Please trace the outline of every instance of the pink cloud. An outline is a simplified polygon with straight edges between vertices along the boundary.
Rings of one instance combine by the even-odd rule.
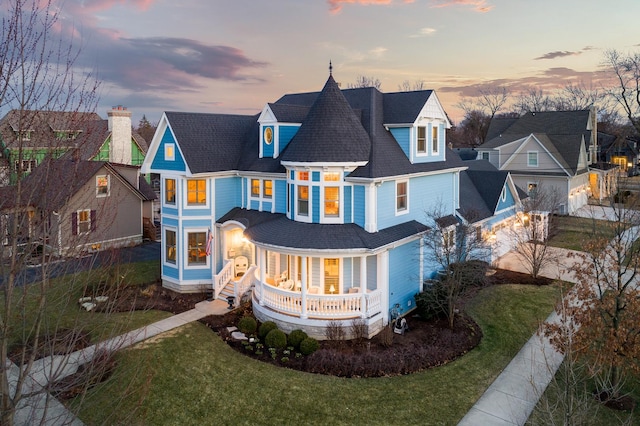
[[[327,0],[330,6],[330,12],[333,14],[337,14],[342,10],[343,4],[349,4],[372,5],[387,5],[391,4],[395,0]],[[402,0],[403,3],[412,3],[416,0]]]
[[[486,0],[433,0],[430,2],[435,3],[430,7],[439,8],[454,6],[471,6],[476,12],[483,13],[489,12],[491,10],[496,6],[492,5],[488,5]]]

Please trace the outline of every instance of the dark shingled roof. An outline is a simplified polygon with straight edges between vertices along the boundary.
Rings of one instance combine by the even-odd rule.
[[[324,250],[346,250],[355,249],[372,250],[405,238],[417,235],[426,231],[428,227],[416,221],[412,221],[387,228],[375,233],[370,233],[355,224],[314,224],[291,221],[283,214],[277,214],[234,208],[216,222],[221,224],[229,220],[234,220],[243,224],[246,228],[244,232],[245,236],[256,243],[289,248]]]
[[[305,162],[360,162],[369,160],[371,141],[361,122],[345,98],[333,77],[329,76],[327,82],[311,107],[301,126],[286,148],[282,155],[282,161]]]
[[[23,180],[22,192],[24,199],[21,204],[36,206],[46,211],[56,211],[62,208],[74,194],[75,194],[104,167],[108,169],[115,175],[120,177],[123,183],[142,199],[147,199],[145,195],[124,178],[110,163],[102,161],[77,161],[62,159],[53,159],[47,158],[40,165]],[[65,185],[54,185],[49,183],[54,182],[65,182]]]
[[[590,144],[590,133],[587,129],[590,114],[590,110],[579,110],[577,111],[562,111],[530,112],[519,118],[493,119],[490,125],[485,144],[480,145],[479,149],[493,149],[533,134],[570,174],[575,174],[583,170],[578,170],[581,144],[584,137],[585,144]]]
[[[74,141],[70,140],[57,139],[56,132],[73,132],[82,130],[86,123],[102,119],[95,113],[72,111],[14,110],[10,110],[0,121],[0,137],[8,148],[18,145],[15,132],[19,130],[28,130],[33,132],[30,139],[22,142],[22,147],[43,148],[64,148],[73,146]]]
[[[237,168],[239,159],[244,152],[246,138],[248,130],[254,128],[258,116],[195,113],[165,112],[172,130],[181,148],[182,153],[189,168],[192,173],[197,173],[233,170]]]
[[[432,90],[424,90],[420,91],[402,92],[388,93],[384,94],[384,124],[402,124],[413,123],[417,120],[418,115],[433,92]]]
[[[243,116],[168,112],[166,115],[185,156],[188,166],[193,173],[232,170],[284,173],[285,169],[279,161],[308,162],[368,162],[352,172],[351,177],[374,178],[435,171],[464,166],[456,153],[446,150],[447,161],[411,164],[393,136],[384,126],[397,120],[403,123],[413,122],[432,93],[430,90],[384,94],[373,88],[360,88],[341,91],[331,75],[322,91],[286,95],[269,105],[279,122],[301,123],[299,130],[277,159],[269,158],[259,158],[259,131],[258,116]]]
[[[25,200],[27,204],[34,205],[48,211],[56,211],[63,207],[71,197],[103,168],[107,163],[103,161],[79,161],[46,159],[32,172],[24,179],[23,188],[28,189],[22,193],[28,195],[29,201]],[[53,181],[66,183],[63,185],[45,184]]]
[[[301,123],[305,118],[310,110],[309,106],[292,105],[275,103],[268,103],[269,107],[276,117],[277,121],[281,123]]]
[[[464,162],[469,168],[461,173],[460,180],[460,206],[459,213],[467,220],[473,222],[484,219],[493,215],[498,203],[503,188],[507,180],[508,172],[498,170],[486,160],[473,160]]]

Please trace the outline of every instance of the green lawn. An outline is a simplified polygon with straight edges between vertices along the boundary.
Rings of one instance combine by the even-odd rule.
[[[447,365],[407,376],[370,379],[347,379],[308,374],[267,365],[243,356],[232,350],[204,325],[197,323],[187,325],[165,336],[124,351],[119,355],[119,365],[112,379],[94,388],[86,397],[80,411],[80,418],[87,424],[284,424],[456,424],[551,311],[558,293],[557,288],[508,285],[488,288],[480,292],[470,304],[469,311],[482,327],[484,338],[478,347],[458,360]]]
[[[63,329],[81,329],[89,333],[92,342],[98,342],[159,320],[171,314],[155,311],[135,311],[119,313],[109,313],[87,312],[80,308],[78,299],[83,296],[86,287],[91,287],[116,275],[122,277],[129,286],[139,286],[149,282],[154,282],[159,276],[159,261],[122,265],[118,267],[96,269],[68,275],[53,279],[46,284],[36,283],[16,288],[12,297],[13,314],[7,319],[12,326],[11,343],[21,342],[24,334],[32,325],[37,311],[41,311],[44,319],[42,323],[43,335]],[[4,306],[4,294],[0,293],[0,306]],[[44,305],[40,306],[39,302],[42,295],[46,297]]]
[[[555,231],[549,239],[549,245],[551,246],[580,251],[583,250],[584,242],[594,238],[594,236],[605,238],[607,241],[614,237],[615,233],[611,226],[611,222],[599,220],[569,216],[554,216],[552,219],[553,222],[551,226]]]

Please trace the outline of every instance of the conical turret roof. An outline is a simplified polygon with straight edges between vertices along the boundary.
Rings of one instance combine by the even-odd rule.
[[[347,101],[332,76],[330,75],[322,90],[311,107],[300,128],[287,147],[282,156],[282,161],[315,163],[316,162],[343,162],[348,163],[368,161],[371,145],[370,139],[359,118]]]

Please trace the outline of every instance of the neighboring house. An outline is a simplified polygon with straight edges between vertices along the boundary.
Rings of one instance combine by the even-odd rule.
[[[147,147],[145,140],[131,130],[131,112],[120,106],[108,111],[108,120],[103,120],[95,113],[52,111],[11,110],[0,121],[0,186],[15,183],[19,167],[25,176],[32,171],[47,157],[58,158],[71,151],[79,150],[82,159],[88,159],[141,166]]]
[[[422,290],[424,280],[434,276],[439,266],[426,261],[424,235],[433,224],[426,213],[438,209],[453,227],[460,219],[458,211],[470,212],[461,186],[476,182],[473,174],[460,177],[467,167],[445,143],[445,129],[451,125],[435,93],[431,90],[382,94],[376,88],[340,89],[331,74],[320,92],[285,95],[254,116],[164,112],[141,171],[160,174],[162,219],[162,280],[165,287],[181,292],[214,291],[214,297],[229,296],[234,304],[252,287],[253,312],[261,321],[274,320],[284,331],[300,328],[321,339],[328,321],[338,321],[347,327],[355,317],[363,320],[371,337],[388,322],[392,306],[405,312],[414,308],[414,295]],[[514,214],[519,195],[505,173],[501,174],[494,192],[508,194],[498,200],[483,187],[470,190],[487,206],[477,225],[490,228]]]
[[[478,235],[484,233],[483,237],[488,243],[489,252],[480,257],[492,262],[514,248],[514,244],[519,242],[522,238],[514,238],[521,220],[521,200],[527,198],[527,194],[515,185],[509,173],[505,171],[499,171],[486,160],[470,160],[463,163],[469,168],[462,172],[460,178],[460,207],[457,215],[468,224],[475,227]]]
[[[617,136],[600,132],[598,132],[599,157],[598,158],[600,162],[610,163],[619,166],[621,171],[626,173],[630,168],[637,167],[640,162],[640,150],[638,146],[638,142],[634,138]]]
[[[600,192],[607,190],[605,185],[600,185],[600,181],[607,178],[612,171],[594,168],[590,170],[591,165],[597,162],[596,154],[598,150],[596,133],[597,127],[594,108],[589,110],[569,111],[532,112],[517,118],[497,118],[492,120],[485,143],[476,148],[478,152],[478,158],[488,160],[500,170],[510,171],[516,185],[524,189],[532,196],[540,189],[556,195],[558,202],[557,211],[562,214],[571,214],[586,204],[593,189],[600,188]]]
[[[11,232],[7,226],[9,215],[20,215],[17,239],[22,244],[32,243],[43,244],[51,252],[64,256],[75,256],[83,253],[139,244],[142,240],[143,224],[141,213],[143,204],[149,198],[139,190],[139,167],[113,164],[109,162],[55,159],[45,159],[33,172],[22,181],[20,192],[20,203],[17,203],[17,186],[2,187],[3,199],[0,203],[0,213],[3,225],[4,245]]]

